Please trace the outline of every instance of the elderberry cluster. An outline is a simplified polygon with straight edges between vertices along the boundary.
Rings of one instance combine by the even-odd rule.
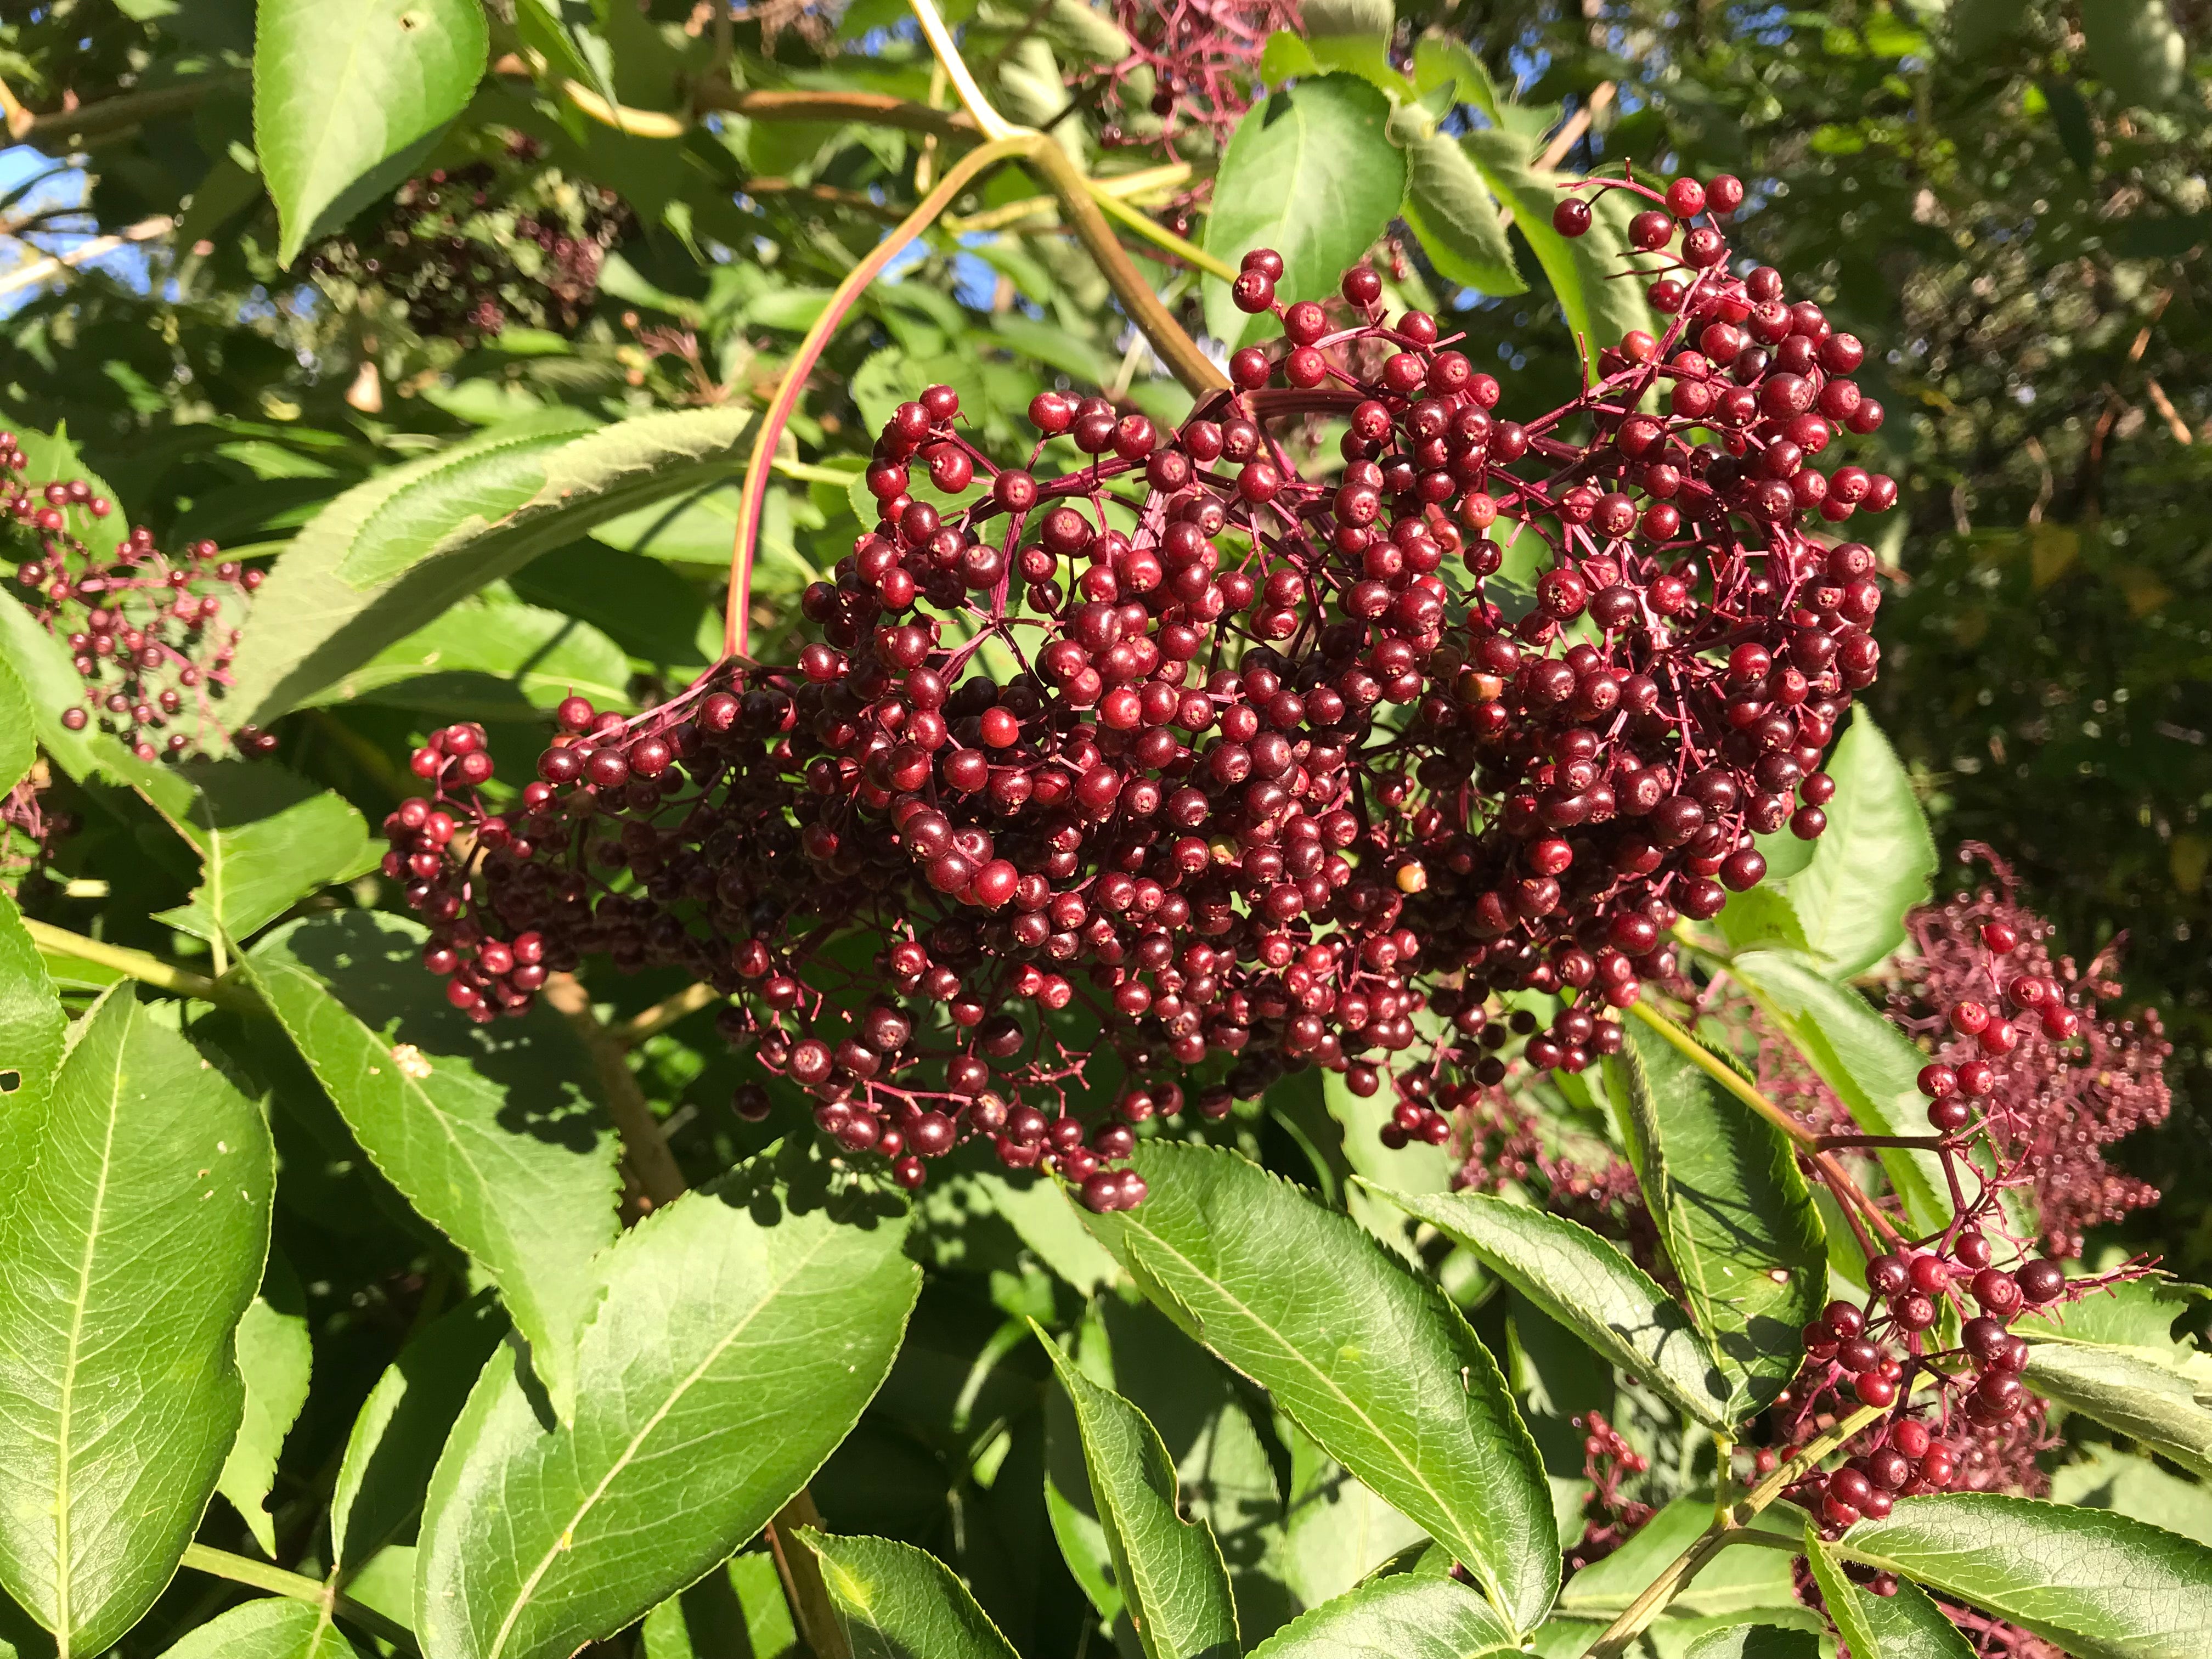
[[[128,526],[110,553],[101,555],[74,532],[73,513],[104,521],[114,509],[84,478],[27,483],[27,459],[13,433],[0,433],[0,526],[9,526],[35,550],[13,573],[22,602],[47,632],[64,641],[86,688],[83,702],[61,711],[62,724],[73,732],[93,727],[115,734],[143,760],[176,758],[234,743],[241,753],[256,756],[275,748],[275,738],[248,726],[228,732],[216,716],[240,633],[225,615],[226,600],[240,605],[259,586],[264,573],[223,557],[215,542],[198,540],[173,555],[161,551],[149,528]]]
[[[1029,409],[1036,441],[1013,464],[975,447],[950,387],[930,386],[891,415],[866,475],[880,520],[801,604],[813,636],[787,665],[723,664],[665,705],[629,720],[571,698],[534,781],[501,812],[483,791],[490,763],[471,728],[450,728],[414,757],[430,789],[394,818],[394,850],[455,1003],[481,1018],[529,1000],[520,971],[605,953],[620,968],[679,967],[726,994],[725,1035],[815,1097],[821,1129],[918,1185],[928,1158],[981,1134],[1011,1168],[1048,1162],[1102,1210],[1135,1202],[1142,1183],[1116,1167],[1143,1121],[1190,1108],[1218,1117],[1293,1068],[1338,1070],[1358,1093],[1395,1088],[1388,1141],[1448,1139],[1451,1105],[1504,1079],[1510,1033],[1527,1066],[1577,1073],[1621,1040],[1613,1013],[1674,969],[1667,931],[1761,879],[1754,831],[1820,835],[1833,787],[1819,765],[1844,708],[1875,674],[1873,554],[1804,532],[1894,500],[1890,481],[1814,465],[1843,424],[1869,430],[1880,417],[1846,378],[1863,351],[1765,270],[1732,276],[1703,190],[1613,184],[1674,204],[1683,243],[1639,234],[1665,337],[1635,332],[1599,354],[1593,385],[1565,405],[1522,421],[1426,313],[1386,316],[1376,274],[1356,267],[1330,303],[1277,298],[1282,261],[1263,250],[1245,259],[1236,302],[1279,320],[1283,340],[1231,355],[1231,385],[1172,431],[1100,398],[1045,392]],[[1068,1097],[1109,1055],[1125,1079],[1114,1110],[1086,1128]],[[1514,1032],[1496,993],[1573,992],[1547,1032]],[[1337,432],[1335,466],[1312,447],[1315,425]],[[1723,178],[1711,210],[1741,199]]]
[[[1838,1299],[1802,1331],[1807,1365],[1778,1403],[1793,1437],[1821,1410],[1840,1412],[1851,1403],[1895,1409],[1887,1420],[1868,1431],[1841,1468],[1805,1477],[1792,1494],[1832,1529],[1887,1514],[1898,1496],[1990,1485],[2039,1444],[2040,1406],[2021,1383],[2029,1343],[2012,1328],[2018,1319],[2112,1283],[2114,1277],[2070,1279],[2057,1261],[2028,1254],[2009,1231],[2000,1194],[2033,1181],[2027,1156],[2014,1149],[1998,1125],[1993,1062],[2015,1052],[2031,1030],[2054,1045],[2075,1041],[2083,1027],[2075,991],[2021,961],[2021,936],[2013,921],[1992,916],[1978,923],[1973,973],[1954,983],[1937,1029],[1938,1053],[1918,1076],[1933,1143],[1960,1203],[1954,1222],[1933,1239],[1906,1241],[1878,1217],[1886,1240],[1866,1261],[1864,1304]],[[2054,1070],[2081,1066],[2088,1056],[2051,1048],[2044,1063]],[[1942,1336],[1949,1312],[1960,1336],[1954,1347]],[[1914,1383],[1924,1378],[1934,1387],[1916,1400]]]

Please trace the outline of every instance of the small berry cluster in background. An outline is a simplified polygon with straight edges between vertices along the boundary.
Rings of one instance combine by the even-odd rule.
[[[1887,1213],[1853,1189],[1835,1193],[1866,1255],[1864,1303],[1835,1300],[1803,1332],[1806,1364],[1775,1407],[1787,1439],[1800,1443],[1817,1423],[1863,1406],[1894,1409],[1856,1439],[1841,1468],[1807,1475],[1790,1493],[1832,1530],[1887,1515],[1897,1497],[1948,1490],[2039,1490],[2034,1455],[2047,1445],[2040,1403],[2021,1382],[2030,1346],[2015,1325],[2142,1273],[2137,1264],[2104,1275],[2069,1277],[2056,1256],[2079,1252],[2079,1238],[2064,1231],[2075,1201],[2057,1194],[2058,1221],[2043,1214],[2044,1252],[2015,1233],[2002,1197],[2014,1188],[2043,1199],[2051,1158],[2085,1086],[2111,1088],[2112,1024],[2095,1015],[2095,1001],[2114,988],[2053,967],[2040,942],[2049,929],[2005,897],[1988,891],[1915,912],[1910,926],[1923,952],[1906,970],[1912,1008],[1899,1022],[1935,1048],[1918,1079],[1932,1135],[1905,1139],[1934,1151],[1950,1189],[1954,1218],[1936,1237],[1905,1238]],[[2160,1044],[2151,1043],[2130,1081],[2164,1106]],[[1863,1150],[1895,1143],[1844,1132],[1821,1136],[1824,1150]],[[1816,1165],[1813,1177],[1838,1187],[1832,1170]]]
[[[88,544],[70,528],[72,511],[106,521],[114,507],[83,478],[27,481],[27,459],[12,434],[0,433],[0,521],[31,549],[13,571],[19,598],[43,628],[65,643],[86,688],[83,701],[62,711],[62,724],[72,732],[95,729],[118,736],[143,762],[235,748],[249,757],[274,750],[274,737],[246,726],[231,732],[217,717],[246,602],[263,580],[261,570],[224,557],[215,543],[201,539],[171,555],[159,549],[150,529],[128,526],[108,552]]]
[[[430,173],[400,186],[380,222],[323,243],[312,256],[311,267],[319,276],[384,293],[404,310],[410,327],[423,337],[450,337],[465,345],[498,335],[510,325],[573,334],[595,304],[605,256],[633,227],[633,216],[620,198],[601,186],[574,181],[541,166],[542,145],[517,134],[501,158]]]
[[[1334,303],[1279,299],[1279,258],[1250,254],[1233,292],[1284,337],[1231,356],[1231,386],[1172,431],[1097,398],[1040,394],[1030,454],[1011,465],[975,446],[951,388],[933,386],[892,413],[866,477],[880,521],[802,602],[813,636],[786,665],[726,662],[665,705],[628,720],[572,698],[534,782],[495,808],[481,742],[456,727],[414,758],[430,790],[402,809],[394,839],[456,1003],[480,1018],[527,1002],[526,945],[556,969],[603,952],[622,968],[679,967],[726,994],[725,1033],[814,1097],[822,1132],[920,1183],[927,1158],[981,1134],[1011,1168],[1048,1161],[1100,1209],[1132,1202],[1141,1184],[1115,1168],[1145,1119],[1190,1108],[1217,1118],[1297,1066],[1340,1070],[1355,1093],[1397,1092],[1385,1140],[1447,1139],[1453,1105],[1505,1077],[1497,992],[1579,994],[1520,1054],[1531,1068],[1578,1072],[1620,1042],[1613,1014],[1674,968],[1668,930],[1761,879],[1755,831],[1819,836],[1833,786],[1819,767],[1846,707],[1875,672],[1874,556],[1804,532],[1893,502],[1893,483],[1819,457],[1881,416],[1848,379],[1864,351],[1764,270],[1734,276],[1714,217],[1741,200],[1738,184],[1652,191],[1635,235],[1665,337],[1635,332],[1599,353],[1582,395],[1522,422],[1428,314],[1386,315],[1372,270],[1347,271]],[[1091,1125],[1072,1117],[1069,1085],[1103,1061],[1127,1078],[1118,1107]],[[1308,476],[1290,440],[1317,418],[1340,424],[1340,465]],[[1521,604],[1507,562],[1533,577],[1534,604]]]
[[[1157,142],[1177,152],[1194,136],[1205,153],[1218,153],[1259,90],[1259,59],[1270,36],[1279,30],[1298,31],[1302,26],[1298,0],[1115,0],[1112,13],[1130,40],[1132,51],[1122,60],[1078,75],[1070,84],[1094,93],[1104,111],[1132,115],[1133,76],[1151,84],[1142,108],[1160,125]],[[1110,118],[1101,136],[1108,147],[1147,142]]]

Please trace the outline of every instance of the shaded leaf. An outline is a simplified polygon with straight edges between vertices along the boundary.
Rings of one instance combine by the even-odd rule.
[[[417,1512],[444,1440],[507,1322],[487,1294],[447,1312],[416,1336],[386,1370],[356,1415],[331,1498],[329,1521],[335,1565],[343,1574],[362,1565]]]
[[[1786,889],[1804,928],[1808,950],[1824,971],[1839,979],[1856,975],[1883,961],[1904,942],[1905,911],[1926,899],[1938,860],[1933,836],[1906,772],[1886,737],[1860,707],[1826,763],[1837,791],[1826,809],[1829,823],[1805,869],[1790,878]]]
[[[1666,1566],[1680,1556],[1711,1524],[1714,1510],[1710,1498],[1685,1496],[1666,1504],[1617,1550],[1574,1575],[1560,1595],[1559,1611],[1607,1620],[1624,1612]],[[1671,1601],[1670,1619],[1733,1618],[1797,1607],[1791,1560],[1779,1550],[1745,1546],[1723,1551]],[[1771,1510],[1750,1523],[1762,1531],[1793,1542],[1798,1538],[1798,1524]]]
[[[630,665],[622,648],[599,629],[567,614],[486,594],[465,599],[308,699],[307,707],[353,700],[417,710],[442,721],[532,720],[573,693],[590,699],[596,708],[621,709],[629,705]]]
[[[1877,1646],[1881,1659],[1977,1659],[1964,1635],[1920,1586],[1910,1580],[1899,1578],[1895,1591],[1887,1597],[1861,1593],[1856,1603]]]
[[[73,1652],[98,1653],[137,1622],[166,1586],[192,1534],[239,1427],[244,1396],[232,1336],[260,1280],[269,1233],[273,1153],[262,1117],[185,1040],[150,1017],[127,987],[110,994],[84,1021],[57,1077],[20,1195],[0,1228],[0,1586]]]
[[[1808,1518],[1803,1533],[1803,1547],[1812,1575],[1832,1623],[1850,1650],[1853,1659],[1887,1659],[1887,1652],[1871,1627],[1865,1604],[1879,1598],[1862,1590],[1847,1577],[1839,1561],[1821,1537],[1816,1524]]]
[[[254,57],[254,137],[262,170],[283,223],[278,262],[289,265],[315,234],[333,228],[397,179],[386,177],[378,164],[415,149],[461,111],[483,71],[489,42],[484,15],[476,0],[359,0],[336,9],[315,0],[258,0]]]
[[[1335,1458],[1455,1553],[1519,1629],[1533,1628],[1553,1597],[1558,1577],[1558,1543],[1540,1460],[1492,1359],[1442,1291],[1395,1260],[1357,1224],[1232,1152],[1153,1141],[1140,1145],[1133,1161],[1152,1194],[1134,1212],[1091,1218],[1089,1224],[1156,1304],[1191,1334],[1269,1390],[1278,1406]]]
[[[2203,1653],[2203,1633],[2212,1627],[2212,1548],[2124,1516],[1984,1492],[1901,1498],[1887,1520],[1860,1522],[1835,1546],[1839,1554],[1913,1578],[2042,1635],[2082,1659],[2190,1659]]]
[[[1400,1552],[1426,1540],[1426,1534],[1332,1458],[1292,1423],[1279,1419],[1278,1433],[1289,1445],[1291,1461],[1291,1490],[1284,1521],[1283,1571],[1289,1587],[1308,1607],[1317,1607],[1340,1595]]]
[[[1402,214],[1439,272],[1449,281],[1492,296],[1524,293],[1528,286],[1516,264],[1494,201],[1480,173],[1457,139],[1443,131],[1433,131],[1407,143],[1409,171],[1408,192]]]
[[[617,1236],[615,1139],[578,1080],[592,1073],[565,1024],[549,1006],[493,1028],[476,1026],[447,1004],[441,983],[417,963],[426,931],[410,921],[356,910],[301,921],[270,934],[245,961],[247,972],[370,1158],[419,1212],[472,1255],[494,1279],[532,1351],[533,1368],[565,1420],[572,1404],[574,1341],[599,1291],[591,1259]]]
[[[1178,1511],[1176,1474],[1157,1431],[1131,1403],[1085,1377],[1034,1321],[1031,1328],[1045,1347],[1075,1411],[1095,1511],[1103,1525],[1119,1589],[1149,1659],[1233,1659],[1238,1650],[1235,1610],[1219,1547],[1203,1520],[1185,1521]]]
[[[2167,1473],[2146,1456],[2133,1455],[2105,1444],[2082,1447],[2083,1460],[2061,1465],[2051,1475],[2051,1495],[2059,1503],[2117,1511],[2212,1546],[2212,1487]]]
[[[1361,258],[1399,211],[1407,190],[1407,161],[1385,134],[1391,106],[1382,93],[1355,76],[1339,73],[1305,79],[1255,106],[1239,122],[1222,160],[1206,239],[1206,251],[1232,264],[1255,247],[1273,248],[1285,263],[1277,291],[1287,297],[1331,293],[1345,269]],[[1226,283],[1209,276],[1204,286],[1207,331],[1232,347],[1246,342],[1258,327],[1257,319],[1237,309]]]
[[[1705,1632],[1685,1650],[1686,1659],[1820,1659],[1820,1639],[1808,1631],[1769,1624],[1740,1624]]]
[[[780,1659],[798,1649],[798,1639],[786,1596],[772,1557],[765,1553],[740,1553],[654,1610],[641,1625],[645,1659]]]
[[[1569,1218],[1487,1194],[1463,1191],[1449,1194],[1383,1196],[1434,1225],[1478,1255],[1544,1310],[1614,1364],[1637,1376],[1710,1429],[1731,1431],[1730,1392],[1711,1346],[1677,1304],[1613,1244]]]
[[[919,1270],[900,1253],[906,1223],[859,1194],[804,1211],[748,1170],[722,1193],[693,1193],[652,1213],[603,1258],[596,1310],[581,1334],[574,1425],[552,1424],[510,1344],[495,1352],[441,1456],[426,1504],[419,1559],[418,1603],[424,1648],[441,1659],[558,1659],[629,1624],[750,1539],[804,1483],[849,1430],[888,1372],[919,1285]]]
[[[1631,1156],[1659,1233],[1700,1328],[1711,1336],[1732,1385],[1731,1410],[1740,1418],[1768,1406],[1796,1371],[1800,1352],[1799,1331],[1826,1300],[1825,1232],[1786,1136],[1723,1091],[1640,1022],[1630,1021],[1621,1052],[1606,1063],[1614,1096],[1631,1103],[1622,1125]]]
[[[809,1528],[800,1534],[820,1559],[825,1584],[836,1604],[855,1659],[1017,1659],[1014,1650],[957,1577],[937,1558],[910,1545],[878,1538],[829,1536]]]

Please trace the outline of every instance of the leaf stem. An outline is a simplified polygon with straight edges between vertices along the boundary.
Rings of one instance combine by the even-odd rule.
[[[148,952],[105,943],[27,917],[22,923],[33,941],[43,949],[111,969],[126,977],[181,996],[195,998],[239,1013],[258,1015],[266,1012],[258,999],[245,989],[167,962]]]
[[[1748,1523],[1775,1502],[1800,1475],[1883,1414],[1885,1407],[1863,1407],[1780,1466],[1722,1516],[1674,1562],[1661,1572],[1588,1650],[1586,1659],[1618,1659],[1715,1555],[1733,1543],[1755,1541]]]
[[[760,422],[741,495],[726,614],[724,657],[743,659],[746,655],[751,574],[775,451],[830,339],[859,297],[890,260],[930,226],[975,175],[1000,161],[1026,154],[1038,140],[1032,135],[995,139],[963,155],[923,201],[846,276],[798,348]]]
[[[1090,195],[1105,212],[1183,262],[1224,281],[1234,282],[1238,273],[1219,258],[1173,233],[1128,204],[1120,195],[1108,191],[1096,180],[1086,180]]]
[[[410,1655],[421,1652],[415,1634],[402,1624],[337,1592],[331,1585],[245,1557],[193,1542],[185,1548],[180,1565],[205,1573],[320,1607],[329,1617],[344,1620]]]
[[[648,1200],[656,1206],[672,1202],[686,1190],[688,1185],[650,1104],[628,1065],[623,1043],[599,1021],[585,986],[571,974],[550,975],[543,990],[545,1000],[565,1017],[592,1060],[623,1150],[624,1161]]]
[[[966,110],[988,140],[1001,140],[1022,131],[1000,114],[990,103],[963,58],[949,29],[932,0],[908,0],[909,6]]]

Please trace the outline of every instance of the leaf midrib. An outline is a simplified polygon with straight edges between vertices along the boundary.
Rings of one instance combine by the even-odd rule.
[[[114,1067],[108,1100],[98,1178],[86,1231],[63,1370],[56,1416],[56,1484],[54,1510],[56,1533],[56,1635],[58,1659],[70,1659],[74,1631],[71,1608],[73,1566],[70,1542],[71,1478],[70,1456],[76,1382],[94,1259],[104,1224],[104,1212],[112,1164],[114,1137],[123,1086],[127,1034],[135,1009],[123,1018],[124,1030],[116,1038]]]
[[[1231,1293],[1224,1284],[1171,1244],[1137,1220],[1125,1218],[1122,1225],[1149,1238],[1200,1279],[1214,1285],[1221,1297],[1309,1371],[1389,1450],[1442,1515],[1456,1516],[1456,1512],[1424,1474],[1418,1464],[1404,1457],[1393,1441],[1346,1391],[1246,1304]],[[1492,1581],[1492,1587],[1502,1596],[1503,1586],[1487,1558],[1492,1541],[1486,1534],[1479,1539],[1484,1559],[1466,1564]]]
[[[561,1540],[573,1538],[576,1529],[604,1497],[610,1486],[635,1460],[641,1445],[686,1394],[767,1308],[780,1298],[788,1285],[836,1236],[827,1232],[796,1259],[789,1271],[775,1279],[739,1322],[726,1332],[684,1379],[670,1391],[585,1498],[518,1589],[487,1653],[487,1659],[499,1659],[516,1624],[546,1573],[566,1551]],[[574,1439],[574,1427],[566,1425],[560,1431]]]

